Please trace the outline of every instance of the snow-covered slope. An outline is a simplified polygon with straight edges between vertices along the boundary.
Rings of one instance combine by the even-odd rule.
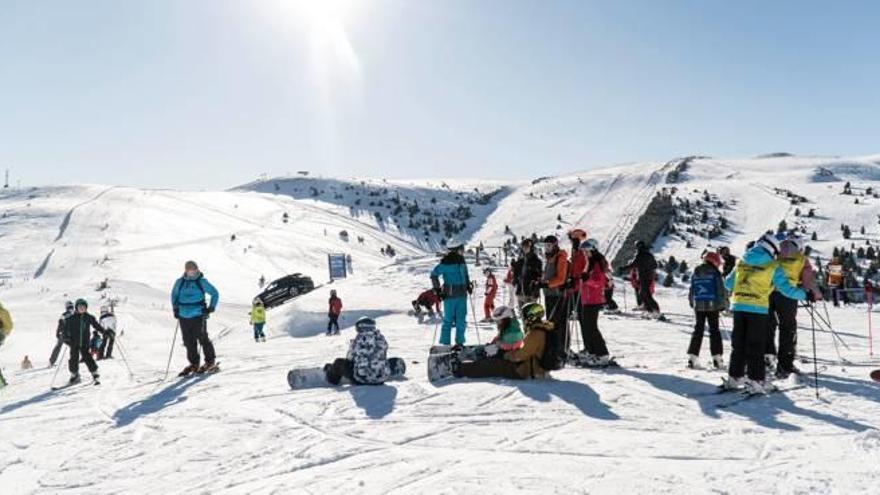
[[[0,392],[0,493],[16,493],[493,493],[876,493],[880,486],[875,460],[880,453],[877,413],[880,391],[866,373],[879,362],[868,357],[866,306],[830,309],[829,315],[846,348],[821,327],[817,331],[821,401],[810,387],[721,409],[727,397],[711,395],[720,373],[683,368],[692,321],[682,287],[659,288],[658,297],[671,322],[602,318],[599,325],[624,368],[604,371],[569,369],[554,373],[554,380],[517,383],[501,380],[466,381],[432,385],[425,380],[424,360],[437,328],[406,315],[410,299],[427,286],[435,249],[446,232],[417,232],[391,222],[375,220],[381,206],[355,205],[351,192],[388,188],[388,195],[446,216],[464,202],[472,215],[458,234],[488,244],[503,241],[506,225],[517,235],[544,234],[578,225],[612,248],[658,188],[677,186],[680,196],[706,190],[724,200],[731,227],[715,241],[739,246],[784,218],[818,232],[817,250],[827,251],[840,242],[841,222],[876,233],[877,199],[857,195],[876,182],[877,158],[840,159],[779,157],[747,160],[695,159],[677,185],[664,183],[672,162],[633,165],[522,184],[466,182],[389,182],[308,178],[320,194],[314,198],[301,178],[275,186],[269,181],[226,192],[185,192],[82,186],[0,192],[0,301],[12,311],[17,327],[0,351],[0,364],[11,385]],[[104,385],[50,392],[55,369],[46,367],[56,319],[66,298],[87,297],[96,309],[102,294],[120,299],[121,354],[101,364]],[[175,329],[167,294],[185,259],[196,259],[221,292],[221,307],[209,322],[223,372],[202,379],[162,381]],[[316,366],[344,354],[354,321],[361,315],[374,316],[391,343],[391,353],[408,361],[407,380],[381,386],[289,391],[284,376],[291,366]],[[345,302],[341,337],[324,337],[327,286],[269,313],[267,344],[254,344],[246,314],[258,280],[300,270],[323,283],[328,252],[352,253],[353,277],[333,284]],[[693,262],[707,241],[670,236],[656,244],[663,256],[674,254]],[[794,219],[790,203],[772,188],[785,188],[809,199],[801,210],[816,209],[814,218]],[[802,314],[801,353],[811,355],[809,321]],[[185,366],[179,335],[170,364],[174,372]],[[486,342],[492,332],[470,325],[468,340]],[[37,369],[19,372],[18,364],[27,353]],[[617,301],[632,307],[632,297],[619,286]],[[390,244],[398,255],[392,258],[378,251]],[[856,195],[840,195],[848,179]],[[481,205],[466,202],[496,192]],[[109,290],[94,290],[107,277]],[[67,379],[63,368],[54,382]]]

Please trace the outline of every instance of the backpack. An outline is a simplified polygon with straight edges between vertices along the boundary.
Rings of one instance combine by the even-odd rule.
[[[693,291],[693,298],[694,302],[713,302],[718,299],[717,288],[716,275],[712,274],[713,275],[694,275],[691,283]]]

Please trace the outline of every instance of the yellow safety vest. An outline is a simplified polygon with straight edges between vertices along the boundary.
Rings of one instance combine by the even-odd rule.
[[[253,306],[251,313],[251,324],[265,323],[265,306]]]
[[[13,328],[13,325],[11,317],[8,311],[0,304],[0,335],[0,341],[2,341],[4,337],[8,336],[11,332]]]
[[[735,271],[735,280],[732,297],[733,304],[742,304],[756,306],[765,308],[769,307],[769,298],[774,289],[773,282],[773,275],[778,265],[775,261],[763,266],[756,266],[747,264],[740,261],[737,265]]]
[[[803,254],[799,253],[794,258],[784,258],[778,262],[783,270],[790,284],[794,287],[798,287],[801,281],[801,276],[806,262],[806,258]]]

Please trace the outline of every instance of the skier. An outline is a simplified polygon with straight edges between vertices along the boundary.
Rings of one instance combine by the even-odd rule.
[[[703,257],[703,263],[695,268],[690,287],[688,297],[691,308],[695,311],[696,324],[688,348],[688,368],[695,369],[700,368],[699,356],[706,325],[708,322],[710,341],[710,350],[714,369],[724,369],[723,344],[719,326],[720,312],[727,308],[727,294],[724,284],[724,279],[719,269],[722,264],[721,256],[714,252],[706,252]]]
[[[250,322],[253,327],[255,342],[265,342],[266,338],[263,330],[266,320],[266,313],[265,308],[261,299],[255,298],[252,305],[252,308],[249,314],[250,316]]]
[[[548,320],[554,323],[554,332],[548,335],[546,345],[547,349],[543,357],[542,366],[548,370],[555,370],[563,367],[568,354],[568,339],[567,324],[569,316],[569,301],[565,289],[569,264],[567,252],[559,247],[558,239],[551,234],[544,238],[545,272],[539,285],[544,291],[545,306],[549,312]]]
[[[355,384],[370,385],[378,385],[383,383],[393,375],[391,361],[387,359],[388,342],[377,327],[375,320],[368,317],[362,317],[355,324],[356,334],[355,338],[351,340],[346,359],[338,358],[331,364],[326,364],[324,368],[326,378],[332,385],[338,385],[344,376]]]
[[[497,377],[515,379],[527,379],[544,378],[548,376],[547,370],[542,367],[544,352],[551,352],[547,345],[548,336],[554,332],[554,323],[542,320],[546,311],[539,303],[528,303],[522,308],[523,318],[526,328],[526,334],[523,340],[523,346],[519,349],[475,361],[453,362],[453,374],[457,377],[484,378]]]
[[[831,262],[829,262],[826,269],[827,275],[827,285],[829,288],[832,296],[832,300],[835,307],[839,307],[839,292],[844,283],[844,268],[838,257],[834,257]],[[846,298],[845,292],[843,297]],[[845,298],[845,303],[848,301]]]
[[[504,280],[504,284],[506,289],[507,297],[506,305],[510,307],[516,307],[515,295],[514,274],[513,264],[511,262],[511,265],[508,269],[505,276]]]
[[[340,330],[338,322],[343,306],[341,299],[337,295],[336,290],[330,290],[330,297],[328,301],[328,322],[326,334],[329,335],[334,334],[338,335]]]
[[[412,306],[416,316],[420,316],[422,308],[426,309],[430,317],[434,317],[435,313],[440,313],[440,307],[441,299],[432,288],[421,293],[417,298],[418,299],[412,301]]]
[[[606,303],[605,296],[605,291],[608,281],[608,262],[598,250],[597,241],[590,239],[580,244],[579,249],[587,264],[577,282],[578,306],[578,315],[583,341],[585,348],[579,352],[579,361],[588,366],[608,366],[612,361],[606,343],[598,327],[598,319],[599,313]]]
[[[207,318],[215,311],[219,301],[219,292],[204,276],[195,261],[186,261],[185,266],[185,272],[175,283],[171,294],[171,298],[174,316],[179,322],[184,345],[186,346],[189,365],[182,370],[179,376],[186,376],[196,373],[214,372],[218,371],[214,346],[208,335],[207,326]],[[199,346],[203,349],[205,362],[200,366]],[[210,305],[207,301],[206,294],[210,296]]]
[[[467,325],[467,298],[473,291],[473,286],[470,280],[464,256],[464,244],[449,243],[449,251],[434,268],[431,273],[431,281],[435,292],[443,301],[443,321],[441,329],[440,344],[449,346],[451,342],[451,331],[453,324],[456,328],[455,345],[459,347],[465,344],[465,333]],[[441,276],[443,280],[442,289],[440,281]]]
[[[637,253],[631,263],[624,268],[635,268],[637,272],[639,284],[639,297],[644,307],[645,311],[656,314],[660,314],[660,308],[653,296],[653,291],[652,287],[657,266],[656,258],[651,254],[647,245],[644,241],[638,240],[636,244]]]
[[[65,321],[68,317],[72,316],[75,310],[73,301],[67,301],[65,305],[65,311],[62,315],[57,324],[55,333],[56,337],[56,343],[50,355],[50,366],[54,366],[58,358],[64,344],[63,333]]]
[[[117,321],[115,315],[111,306],[102,306],[100,310],[101,315],[99,319],[99,323],[106,332],[99,349],[97,359],[112,359],[112,355],[115,343]]]
[[[0,302],[0,346],[1,348],[5,340],[10,334],[13,328],[13,324],[10,313],[3,306]],[[0,370],[0,389],[8,384],[2,374],[2,370]]]
[[[79,366],[80,358],[84,361],[93,378],[96,385],[99,381],[98,367],[89,351],[90,341],[90,328],[100,333],[105,333],[103,329],[95,318],[88,311],[88,303],[83,299],[78,299],[75,304],[75,313],[64,320],[63,339],[70,348],[70,355],[68,365],[71,376],[68,384],[80,383]]]
[[[513,262],[512,267],[516,295],[518,308],[521,308],[531,302],[536,302],[540,295],[539,283],[543,272],[543,267],[542,262],[538,256],[534,251],[534,245],[531,239],[526,238],[521,243],[521,249],[520,256]]]
[[[496,345],[502,352],[517,350],[523,346],[523,341],[524,335],[520,325],[513,311],[510,307],[502,305],[494,309],[492,315],[492,319],[496,324],[498,333],[491,342],[492,345]]]
[[[722,276],[726,278],[733,270],[736,264],[737,258],[731,254],[729,246],[722,246],[718,248],[717,253],[720,255],[723,262]]]
[[[798,300],[812,300],[812,294],[791,286],[783,269],[775,260],[783,237],[770,234],[765,234],[746,252],[733,271],[725,280],[725,286],[732,294],[733,325],[732,346],[729,368],[729,376],[723,380],[722,389],[737,389],[744,386],[749,393],[766,393],[773,390],[773,386],[765,381],[765,373],[764,352],[766,348],[767,328],[769,316],[769,301],[771,293],[776,290],[786,297]],[[747,370],[748,379],[744,379]]]
[[[497,281],[491,268],[486,268],[483,272],[486,278],[484,297],[484,311],[485,317],[484,321],[493,321],[492,315],[495,308],[495,299],[498,289]]]
[[[640,293],[639,289],[640,285],[638,277],[638,270],[632,266],[629,270],[629,278],[630,284],[634,292],[636,301],[636,308],[642,308],[643,304]],[[653,294],[654,286],[653,282],[649,288]]]
[[[797,343],[797,300],[786,297],[777,290],[770,295],[767,347],[765,353],[765,364],[773,371],[775,367],[776,378],[785,379],[792,373],[798,374],[799,372],[794,363]],[[803,254],[803,242],[801,238],[790,234],[786,239],[781,241],[778,262],[792,287],[800,287],[811,293],[814,300],[821,300],[822,296],[815,286],[815,277],[809,259]],[[775,340],[777,325],[779,329],[779,339],[778,356]]]

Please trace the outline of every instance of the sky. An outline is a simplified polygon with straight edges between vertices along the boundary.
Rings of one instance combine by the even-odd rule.
[[[175,0],[127,1],[105,0],[0,0],[0,169],[10,168],[14,185],[93,183],[186,189],[226,189],[266,175],[278,176],[303,170],[329,175],[400,178],[445,177],[525,179],[644,160],[664,160],[691,154],[739,157],[782,151],[800,154],[859,155],[880,153],[880,1],[564,0]]]

